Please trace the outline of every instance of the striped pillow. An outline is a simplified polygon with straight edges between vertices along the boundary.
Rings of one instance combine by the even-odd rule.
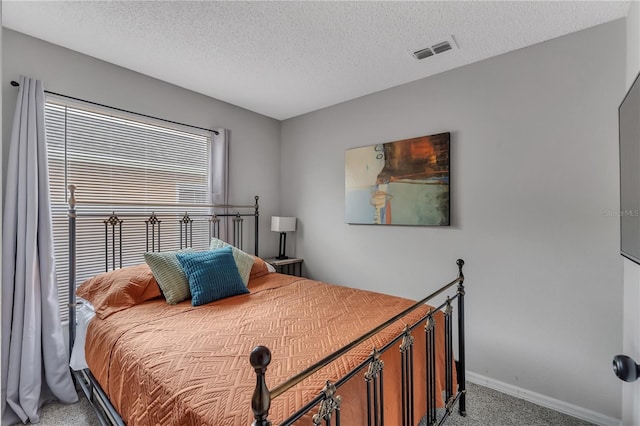
[[[190,298],[189,282],[176,256],[177,253],[191,253],[195,251],[191,248],[187,248],[179,251],[153,252],[148,252],[144,254],[145,261],[149,266],[168,304],[176,304],[182,301]]]
[[[200,306],[227,297],[249,293],[240,276],[233,255],[231,246],[215,250],[192,253],[178,253],[176,256],[187,276],[192,297],[192,306]]]

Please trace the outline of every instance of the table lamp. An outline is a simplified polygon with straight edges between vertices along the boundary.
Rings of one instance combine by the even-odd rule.
[[[279,254],[275,259],[288,259],[288,256],[285,255],[286,241],[286,232],[292,232],[296,230],[296,217],[281,217],[273,216],[271,222],[271,230],[275,232],[280,232]]]

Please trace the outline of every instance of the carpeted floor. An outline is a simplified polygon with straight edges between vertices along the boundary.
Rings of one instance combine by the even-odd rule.
[[[587,422],[506,394],[482,386],[467,382],[467,417],[461,417],[456,410],[445,423],[446,426],[569,426],[588,426],[593,424]]]
[[[470,383],[466,386],[468,390],[467,405],[467,417],[461,417],[455,412],[446,422],[446,426],[588,426],[590,423],[574,418],[514,397],[509,396],[488,388]],[[98,426],[99,424],[85,398],[81,397],[80,402],[70,405],[55,403],[47,405],[43,409],[40,425],[45,426]]]

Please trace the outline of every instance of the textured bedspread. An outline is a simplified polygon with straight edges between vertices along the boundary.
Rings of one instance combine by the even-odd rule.
[[[192,307],[188,301],[172,306],[159,298],[116,313],[103,320],[96,318],[90,323],[87,336],[86,355],[89,367],[126,423],[130,425],[251,425],[250,399],[255,385],[255,375],[249,363],[249,353],[256,345],[266,345],[272,352],[272,361],[267,372],[267,385],[272,388],[413,304],[410,300],[278,274],[269,274],[251,281],[251,294],[232,297],[200,307]],[[426,313],[426,307],[415,312],[407,319],[366,342],[273,401],[270,418],[275,424],[317,395],[327,380],[335,381],[366,358],[374,345],[380,347],[398,334],[404,325]],[[355,393],[364,394],[364,380],[358,375],[338,393],[343,395],[343,425],[353,425],[367,419],[349,420],[350,412],[364,404]],[[385,400],[388,386],[394,392],[392,365],[398,362],[398,349],[391,348],[385,360]],[[395,417],[399,402],[387,402],[385,417]],[[424,333],[419,326],[415,334],[417,348],[424,348]],[[416,360],[416,374],[424,377],[423,363]],[[424,402],[415,405],[418,420],[425,409]],[[438,365],[442,364],[444,355],[438,350]],[[440,331],[437,344],[442,348],[443,337]],[[419,396],[422,392],[418,379],[416,391]]]

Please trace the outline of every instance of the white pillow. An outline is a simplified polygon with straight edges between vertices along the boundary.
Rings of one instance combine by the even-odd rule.
[[[212,238],[209,249],[212,250],[229,246],[232,248],[233,256],[240,275],[246,287],[250,278],[251,270],[255,260],[253,256],[223,241],[216,238]]]

